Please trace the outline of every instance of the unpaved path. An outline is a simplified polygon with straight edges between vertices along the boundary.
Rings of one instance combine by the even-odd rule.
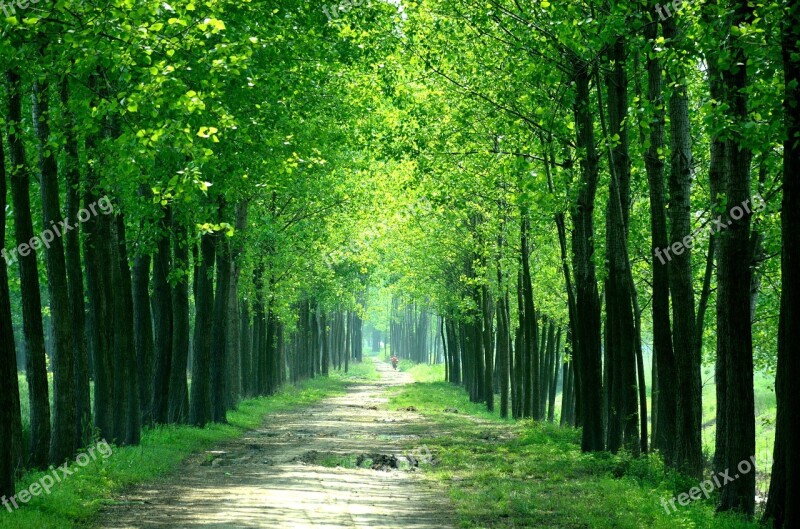
[[[413,470],[413,457],[425,454],[424,449],[413,451],[411,468],[403,454],[416,435],[434,426],[417,413],[388,409],[387,389],[411,382],[409,375],[394,371],[386,363],[376,363],[382,379],[351,386],[346,394],[294,412],[271,415],[262,428],[188,460],[173,474],[160,481],[136,488],[119,498],[119,504],[106,508],[97,526],[104,529],[257,528],[274,529],[311,528],[428,529],[452,527],[451,508],[440,488]],[[400,470],[375,470],[367,468],[332,468],[317,464],[325,459],[350,458],[353,462],[360,454],[377,454],[400,457]]]

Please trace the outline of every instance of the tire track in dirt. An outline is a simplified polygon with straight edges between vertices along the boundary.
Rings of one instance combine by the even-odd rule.
[[[105,508],[96,527],[107,529],[255,528],[284,529],[315,528],[338,529],[350,528],[389,529],[399,528],[428,529],[453,527],[451,507],[440,487],[415,472],[413,456],[409,462],[404,450],[420,430],[435,427],[417,413],[387,409],[387,389],[412,382],[408,374],[393,371],[389,364],[375,363],[382,378],[350,386],[344,396],[326,399],[307,408],[269,416],[264,427],[185,461],[176,472],[159,481],[139,486],[118,498],[118,504]],[[321,461],[354,460],[374,455],[382,455],[383,468],[399,463],[400,470],[361,468],[331,468],[319,465]]]

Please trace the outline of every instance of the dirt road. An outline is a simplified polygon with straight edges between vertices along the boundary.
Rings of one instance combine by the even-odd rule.
[[[251,528],[277,529],[306,528],[363,528],[378,529],[401,528],[428,529],[452,527],[451,508],[442,490],[415,471],[416,461],[429,457],[423,446],[409,452],[404,449],[430,427],[423,417],[413,412],[388,409],[386,393],[391,387],[412,382],[406,374],[393,371],[389,364],[377,363],[381,379],[351,386],[346,395],[325,400],[316,405],[295,412],[270,416],[263,428],[188,460],[173,474],[161,481],[140,487],[119,498],[119,504],[105,509],[97,526],[104,529]]]

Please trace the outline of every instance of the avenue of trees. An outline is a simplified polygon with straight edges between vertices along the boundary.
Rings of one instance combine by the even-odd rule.
[[[272,395],[284,384],[319,376],[361,360],[368,275],[373,264],[347,243],[356,240],[379,192],[363,177],[371,162],[369,135],[390,132],[368,113],[373,99],[351,91],[352,85],[374,82],[371,61],[391,35],[393,8],[376,9],[356,40],[323,23],[319,13],[301,2],[273,8],[238,2],[63,2],[19,8],[1,22],[0,241],[4,242],[0,273],[0,382],[3,386],[0,423],[0,495],[13,496],[15,479],[22,471],[60,465],[97,437],[122,445],[138,445],[143,429],[154,425],[222,423],[243,398]],[[21,406],[17,372],[23,372],[29,402]]]
[[[791,382],[797,374],[795,287],[797,240],[794,218],[797,213],[797,6],[795,2],[708,1],[687,3],[666,13],[657,2],[549,2],[426,0],[405,6],[404,36],[393,63],[403,81],[394,98],[413,134],[415,172],[407,182],[409,208],[391,223],[388,270],[402,271],[387,278],[406,299],[441,315],[448,380],[464,386],[472,399],[507,416],[555,421],[581,428],[584,451],[658,452],[670,468],[699,479],[709,471],[733,469],[756,454],[755,371],[775,376],[778,406],[773,467],[758,470],[772,476],[764,520],[782,529],[798,525],[792,476],[798,467],[790,448],[797,435],[797,392]],[[718,508],[752,517],[756,511],[756,476],[754,472],[723,485]],[[703,441],[703,367],[711,367],[716,384],[715,448],[711,462],[705,460]],[[555,391],[562,391],[561,410],[554,410]],[[405,314],[400,322],[419,340]],[[423,326],[425,313],[418,310],[416,325]],[[390,343],[409,341],[401,333]]]
[[[581,429],[584,452],[659,453],[669,467],[699,480],[709,467],[723,472],[756,455],[754,372],[774,375],[778,403],[773,468],[764,521],[777,529],[800,527],[797,499],[800,350],[800,233],[800,1],[701,0],[667,12],[656,1],[436,0],[345,5],[330,19],[320,6],[293,0],[274,2],[117,1],[41,3],[1,20],[0,239],[6,252],[0,266],[0,443],[0,495],[11,495],[19,472],[60,464],[96,437],[134,446],[152,424],[223,422],[243,398],[274,394],[282,385],[344,369],[385,340],[391,352],[420,363],[443,358],[448,380],[505,417],[555,421]],[[712,367],[717,385],[714,460],[705,461],[702,439],[702,368]],[[755,472],[723,486],[718,509],[755,516]],[[22,417],[17,378],[23,370],[30,417]]]

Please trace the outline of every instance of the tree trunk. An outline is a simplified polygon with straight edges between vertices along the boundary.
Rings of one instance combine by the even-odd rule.
[[[163,216],[159,224],[159,236],[157,240],[157,249],[153,259],[153,293],[152,298],[153,308],[154,330],[155,358],[153,372],[153,392],[152,399],[153,419],[156,424],[164,424],[169,422],[170,383],[172,370],[173,320],[172,296],[168,278],[172,267],[171,246],[171,236],[172,212],[170,208],[166,206],[163,210]]]
[[[58,171],[54,152],[49,147],[50,137],[49,88],[47,84],[39,85],[34,81],[32,95],[32,118],[38,142],[39,156],[40,188],[42,203],[44,238],[49,231],[53,240],[45,244],[45,250],[51,318],[54,333],[53,352],[53,424],[49,459],[51,464],[58,465],[75,453],[79,437],[77,425],[73,338],[66,267],[63,242],[58,231],[58,226],[62,226],[63,217],[59,201]]]
[[[777,418],[774,457],[768,503],[764,517],[776,529],[789,529],[800,526],[800,507],[797,501],[800,491],[796,477],[800,469],[800,458],[796,449],[800,444],[800,388],[796,382],[800,377],[800,260],[800,145],[797,140],[800,136],[800,1],[790,0],[786,5],[783,23],[782,50],[785,79],[784,108],[786,133],[784,142],[783,193],[781,215],[782,249],[781,271],[782,275],[780,316],[778,342],[778,361],[776,387],[777,399]]]
[[[240,368],[241,392],[243,397],[248,398],[252,395],[252,385],[251,381],[252,365],[251,365],[253,345],[253,328],[251,321],[250,309],[247,303],[243,300],[241,304],[241,345]]]
[[[319,330],[322,342],[322,375],[327,377],[329,375],[330,367],[330,346],[328,334],[328,322],[327,313],[324,311],[320,311],[319,320]]]
[[[13,496],[15,492],[14,480],[22,450],[21,419],[17,362],[12,319],[8,279],[7,262],[3,259],[0,263],[0,383],[4,389],[0,394],[0,494],[3,498]],[[6,227],[7,185],[5,167],[5,157],[2,139],[0,136],[0,242],[5,242]]]
[[[47,467],[51,431],[49,393],[46,363],[38,266],[35,249],[28,252],[20,252],[19,259],[24,340],[26,345],[26,375],[29,391],[30,419],[30,467],[41,469]],[[21,114],[21,84],[19,74],[12,69],[6,72],[8,84],[8,131],[10,176],[14,211],[15,240],[18,245],[26,244],[34,238],[30,199],[30,176],[27,166],[25,147],[21,133],[23,129]],[[6,259],[12,264],[16,258],[13,254]]]
[[[561,362],[561,341],[562,331],[560,327],[557,332],[556,339],[553,349],[552,359],[553,371],[553,377],[550,385],[548,411],[548,422],[554,423],[555,417],[555,405]],[[562,388],[562,400],[563,398],[563,386]]]
[[[575,116],[576,124],[577,146],[584,154],[580,162],[581,184],[571,213],[573,220],[573,264],[576,286],[576,298],[577,344],[576,353],[579,358],[580,373],[578,377],[581,414],[583,428],[582,441],[582,450],[586,452],[602,451],[604,447],[602,412],[602,372],[600,304],[594,262],[594,221],[593,217],[599,170],[594,131],[594,124],[590,106],[590,78],[589,65],[583,62],[577,62],[574,66],[574,77],[576,84]]]
[[[187,423],[189,411],[189,403],[187,373],[189,360],[190,340],[189,279],[190,275],[189,244],[187,229],[176,213],[172,215],[171,221],[173,261],[173,267],[177,277],[170,293],[170,305],[172,322],[171,351],[171,358],[169,362],[168,407],[167,419],[169,423],[178,424]]]
[[[124,441],[125,445],[139,445],[141,438],[141,421],[137,364],[137,353],[134,341],[134,317],[133,294],[130,268],[128,258],[124,217],[118,213],[114,235],[118,266],[116,274],[120,281],[113,281],[118,287],[115,306],[115,358],[120,358],[120,369],[116,370],[117,380],[124,378],[122,408],[116,412],[125,416],[124,430],[119,431],[120,435],[125,432]]]
[[[86,333],[86,310],[84,300],[84,286],[81,259],[79,227],[77,218],[80,206],[80,181],[78,143],[75,126],[75,118],[69,106],[69,83],[65,77],[60,83],[61,110],[66,118],[64,170],[66,188],[65,217],[75,228],[65,234],[65,253],[69,291],[71,324],[74,330],[73,353],[75,378],[77,429],[76,446],[87,446],[91,438],[91,408],[89,366]]]
[[[213,320],[211,324],[212,330],[211,375],[213,411],[212,420],[218,423],[227,423],[227,382],[228,378],[227,369],[228,362],[227,335],[228,308],[231,266],[230,255],[230,247],[225,233],[220,231],[215,235],[216,241],[216,292],[214,297]],[[220,204],[220,222],[222,219],[223,205]]]
[[[673,344],[675,360],[675,382],[681,390],[677,392],[677,410],[674,466],[695,477],[700,477],[702,472],[702,456],[701,425],[702,419],[700,361],[694,347],[695,325],[695,310],[690,251],[691,245],[683,241],[691,241],[691,180],[693,163],[687,87],[682,65],[674,64],[667,68],[669,84],[674,88],[668,103],[670,117],[671,159],[669,186],[670,248],[665,250],[670,264],[669,278],[673,317]],[[684,35],[672,16],[663,22],[664,38],[678,46]],[[661,377],[662,384],[667,384],[670,379]]]
[[[150,299],[150,282],[151,256],[146,254],[144,249],[140,247],[136,251],[133,269],[133,295],[134,340],[136,353],[136,364],[139,392],[139,399],[142,424],[150,426],[153,422],[152,408],[153,380],[153,357],[154,353],[153,326]],[[139,196],[145,199],[149,196],[149,189],[145,186],[140,186]],[[144,230],[144,223],[140,229]]]
[[[247,227],[248,201],[243,201],[236,206],[236,238],[231,247],[231,276],[229,288],[228,327],[227,326],[229,361],[228,370],[229,378],[228,405],[229,409],[236,409],[242,396],[242,371],[241,367],[244,347],[243,336],[240,328],[241,314],[243,307],[239,297],[239,285],[241,276],[244,247],[244,240],[243,236]]]
[[[750,287],[752,279],[750,252],[750,212],[744,213],[741,206],[750,200],[750,175],[751,153],[742,135],[744,126],[748,119],[746,90],[748,85],[747,68],[748,59],[738,37],[731,35],[727,44],[733,66],[722,70],[726,102],[735,133],[726,140],[725,191],[728,228],[719,233],[718,292],[719,303],[717,319],[718,353],[725,361],[725,408],[719,411],[725,414],[725,430],[717,433],[725,437],[725,468],[734,469],[743,461],[748,461],[755,453],[755,406],[754,402],[752,329],[750,307]],[[723,486],[718,510],[739,512],[752,517],[755,507],[755,471],[739,472],[739,478]],[[748,23],[754,14],[747,2],[737,1],[732,4],[732,28]],[[736,210],[742,213],[739,219]]]
[[[652,277],[653,362],[654,366],[652,395],[653,405],[653,444],[663,455],[668,464],[672,461],[675,445],[677,406],[677,395],[675,391],[675,370],[670,317],[669,266],[661,254],[668,244],[664,182],[664,162],[662,153],[665,149],[665,123],[662,66],[654,49],[658,35],[658,25],[654,22],[645,25],[644,29],[647,42],[646,65],[648,81],[647,93],[644,97],[647,105],[649,122],[649,136],[642,135],[642,144],[648,145],[644,157],[650,201],[650,211],[652,262]]]
[[[214,312],[214,284],[213,273],[215,261],[215,235],[211,233],[206,233],[201,236],[201,260],[196,279],[197,289],[195,300],[196,311],[193,360],[189,423],[195,426],[202,427],[213,419],[211,373],[211,361],[212,347],[210,334]]]
[[[491,298],[488,286],[484,284],[481,290],[482,310],[482,317],[484,361],[484,382],[487,408],[489,412],[494,412],[494,356],[493,339]]]

